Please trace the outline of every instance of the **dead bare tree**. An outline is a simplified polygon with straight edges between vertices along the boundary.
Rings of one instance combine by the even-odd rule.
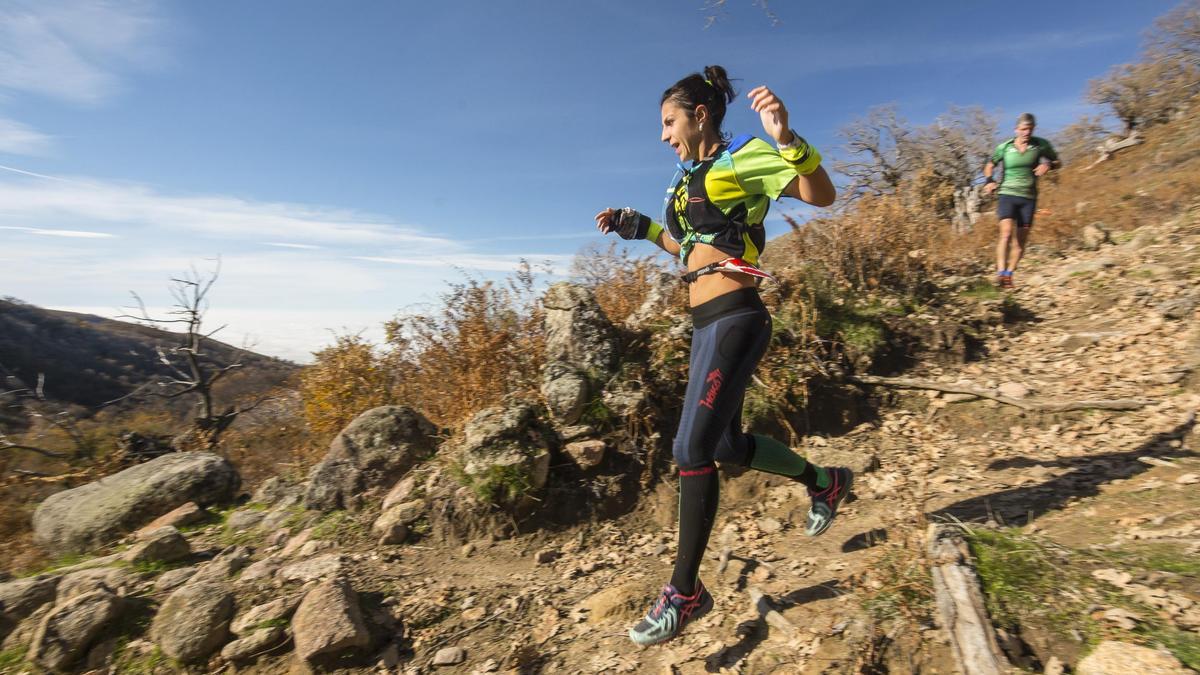
[[[904,148],[912,131],[907,122],[899,116],[895,105],[890,104],[870,109],[865,117],[855,120],[841,129],[839,133],[845,140],[845,152],[850,159],[835,161],[834,170],[850,179],[843,193],[849,202],[867,194],[879,196],[894,193],[909,169],[904,152]]]
[[[12,389],[0,390],[0,405],[8,409],[19,411],[19,415],[39,420],[47,424],[51,428],[56,429],[72,440],[73,452],[67,453],[13,440],[4,430],[0,427],[0,450],[22,450],[31,452],[53,459],[68,460],[91,456],[94,452],[94,447],[77,426],[77,416],[70,411],[50,403],[45,396],[45,376],[39,372],[36,386],[31,388],[22,386]]]
[[[156,346],[158,361],[169,370],[170,374],[155,379],[122,398],[126,398],[142,391],[167,399],[191,397],[194,401],[193,433],[201,446],[211,451],[219,445],[221,436],[241,414],[251,411],[271,399],[269,395],[260,396],[250,404],[217,404],[214,387],[231,373],[243,367],[244,349],[239,349],[227,363],[219,363],[205,346],[225,325],[205,333],[203,323],[209,308],[208,295],[220,272],[220,261],[218,260],[212,273],[202,274],[193,267],[187,275],[171,279],[170,291],[175,303],[163,318],[151,316],[140,296],[132,292],[139,313],[122,315],[157,327],[180,328],[178,345],[171,347]]]
[[[907,206],[922,206],[944,219],[953,219],[959,229],[967,229],[974,220],[972,215],[979,205],[978,189],[973,184],[980,173],[984,159],[995,145],[997,124],[995,116],[978,107],[951,107],[927,126],[912,127],[900,116],[893,104],[870,109],[866,116],[848,124],[839,133],[845,140],[845,159],[833,163],[835,170],[850,180],[843,192],[842,206],[849,206],[864,196],[900,195]]]

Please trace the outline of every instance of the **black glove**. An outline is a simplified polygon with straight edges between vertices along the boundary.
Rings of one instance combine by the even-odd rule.
[[[622,238],[627,240],[646,239],[651,223],[651,219],[631,208],[617,209],[612,218],[612,229]]]

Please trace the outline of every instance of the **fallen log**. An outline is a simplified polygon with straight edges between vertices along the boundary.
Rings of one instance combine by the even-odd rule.
[[[961,671],[965,675],[1003,675],[1015,671],[997,643],[995,631],[987,614],[976,574],[970,563],[970,555],[960,530],[952,526],[933,523],[928,528],[928,553],[940,625],[948,638]]]
[[[1151,401],[1140,399],[1086,400],[1055,402],[1024,401],[1001,395],[989,390],[968,385],[946,384],[908,378],[896,378],[864,375],[860,376],[848,375],[846,379],[857,384],[886,386],[900,388],[932,390],[948,393],[966,394],[992,400],[1033,412],[1062,412],[1076,410],[1094,409],[1123,411],[1136,410],[1149,405]]]

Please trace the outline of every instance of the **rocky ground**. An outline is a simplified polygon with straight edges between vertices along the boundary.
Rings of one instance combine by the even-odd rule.
[[[802,488],[778,477],[730,476],[702,576],[716,599],[715,609],[671,644],[639,650],[624,635],[669,576],[674,544],[674,481],[668,480],[638,509],[619,519],[496,541],[484,536],[450,547],[425,538],[387,547],[344,511],[320,517],[299,507],[295,491],[269,487],[218,524],[188,524],[194,510],[168,519],[178,530],[151,528],[131,548],[51,574],[0,584],[7,638],[0,653],[0,672],[34,672],[23,659],[32,656],[45,666],[104,672],[204,672],[230,668],[256,673],[341,669],[347,672],[821,673],[868,672],[954,673],[953,654],[935,623],[923,542],[929,522],[961,523],[979,547],[1017,541],[1019,551],[1051,551],[1052,567],[1079,583],[1047,591],[1078,611],[1082,628],[1053,632],[1035,619],[1059,601],[1030,595],[1023,615],[1014,591],[995,584],[1013,571],[994,561],[980,567],[990,592],[1016,618],[1000,639],[1014,663],[1039,672],[1088,672],[1081,656],[1100,640],[1168,647],[1195,668],[1200,659],[1200,521],[1200,436],[1194,424],[1200,400],[1200,207],[1170,221],[1110,238],[1093,230],[1087,249],[1064,257],[1034,248],[1006,296],[957,279],[963,311],[1017,317],[986,328],[973,361],[923,363],[902,375],[917,382],[864,385],[883,402],[878,417],[839,437],[807,437],[802,450],[817,461],[849,464],[858,472],[855,493],[830,531],[815,540],[802,535],[807,499]],[[1118,651],[1126,670],[1134,658],[1158,659],[1178,673],[1184,667],[1160,651]],[[1136,409],[1111,411],[1098,402],[1121,400]],[[1046,408],[1084,401],[1075,411]],[[421,521],[409,519],[405,526],[420,534]],[[941,322],[933,312],[912,319]],[[115,621],[128,630],[103,632]]]

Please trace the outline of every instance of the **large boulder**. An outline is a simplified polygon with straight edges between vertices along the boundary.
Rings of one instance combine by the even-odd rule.
[[[579,421],[584,411],[589,398],[590,388],[586,374],[568,363],[555,361],[544,365],[542,371],[542,379],[540,390],[552,415],[560,425],[569,426]]]
[[[579,285],[563,282],[552,285],[543,296],[546,361],[567,363],[597,378],[612,374],[617,364],[618,354],[618,345],[611,322],[600,307],[591,291]]]
[[[476,414],[465,427],[463,441],[455,450],[455,456],[467,481],[477,495],[493,503],[517,506],[547,483],[550,463],[550,450],[547,440],[548,433],[540,427],[536,409],[526,402],[512,402],[507,405],[486,409]]]
[[[169,454],[81,486],[51,495],[38,506],[33,517],[34,537],[40,545],[59,553],[86,551],[110,542],[129,532],[190,501],[202,506],[230,501],[241,483],[238,473],[228,461],[215,454],[204,452],[184,452]]]
[[[118,616],[120,600],[116,595],[104,590],[97,590],[71,598],[55,607],[42,618],[33,637],[28,656],[29,660],[48,670],[56,672],[66,670],[84,654],[86,650],[105,627]]]
[[[365,626],[357,594],[344,579],[334,579],[322,582],[305,595],[294,615],[292,623],[296,653],[303,659],[310,660],[323,655],[331,655],[351,649],[365,647],[370,643],[370,636]]]
[[[309,484],[304,500],[307,508],[328,511],[344,508],[356,508],[362,505],[360,498],[363,492],[389,488],[412,467],[436,453],[436,427],[418,412],[404,406],[382,406],[364,412],[354,420],[334,439],[326,456],[310,473]]]
[[[187,584],[172,593],[163,603],[152,623],[150,632],[151,638],[167,656],[185,663],[201,661],[226,642],[229,636],[229,625],[235,610],[234,597],[228,586],[220,582],[208,581]]]
[[[0,641],[22,620],[44,605],[54,601],[59,581],[59,577],[39,576],[0,583]]]

